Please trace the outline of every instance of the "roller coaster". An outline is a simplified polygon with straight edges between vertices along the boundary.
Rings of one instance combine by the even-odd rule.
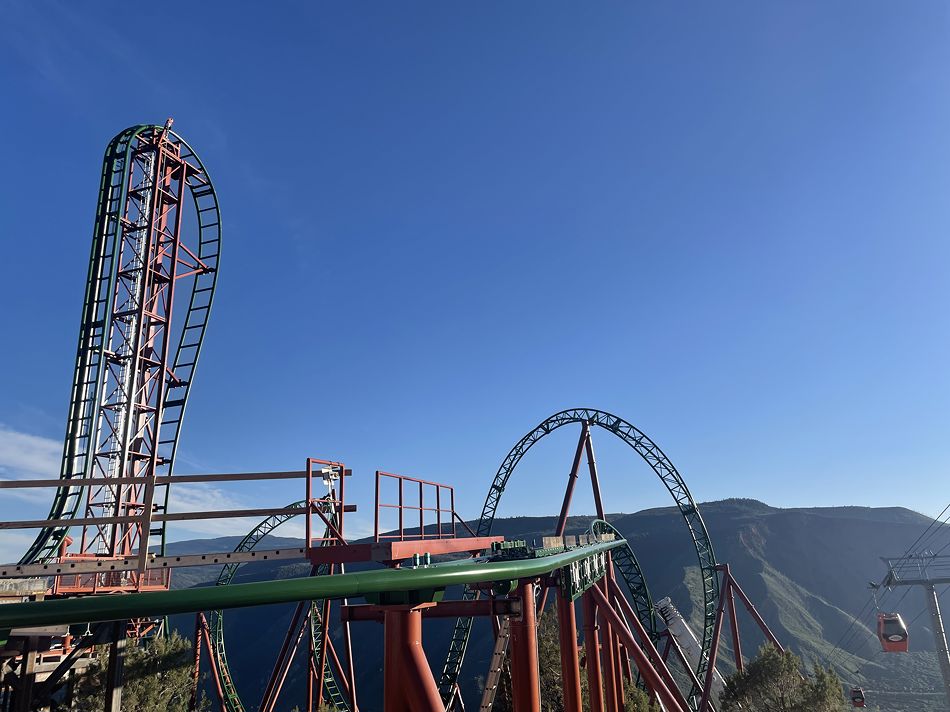
[[[467,523],[458,513],[452,486],[377,470],[374,536],[356,542],[346,538],[346,514],[358,510],[346,497],[346,480],[354,474],[343,462],[307,457],[300,471],[193,475],[175,474],[174,463],[184,415],[210,315],[221,252],[221,217],[213,184],[203,163],[167,120],[164,125],[139,125],[122,131],[109,143],[104,157],[60,474],[57,479],[1,481],[0,488],[49,488],[54,500],[46,519],[0,522],[0,530],[35,529],[37,537],[17,564],[0,565],[0,577],[21,587],[0,610],[0,712],[50,709],[52,700],[69,699],[70,671],[95,660],[103,644],[109,650],[105,710],[120,710],[125,646],[165,632],[167,615],[195,615],[192,707],[197,705],[203,664],[208,666],[221,712],[272,711],[284,708],[434,712],[464,709],[462,673],[477,619],[487,619],[493,646],[478,709],[491,710],[505,688],[516,712],[540,711],[537,627],[553,595],[558,625],[564,709],[622,710],[629,685],[637,684],[668,712],[716,710],[717,658],[727,624],[738,669],[743,666],[735,597],[771,641],[778,643],[725,564],[718,562],[703,518],[681,474],[657,444],[631,422],[592,407],[564,410],[542,420],[513,446],[492,479],[479,520]],[[701,633],[696,638],[671,604],[658,612],[633,547],[608,520],[594,449],[593,432],[601,430],[625,443],[650,467],[670,495],[692,543],[700,575]],[[502,497],[524,456],[543,438],[570,425],[580,428],[555,529],[538,543],[507,539],[492,533]],[[281,603],[295,606],[259,703],[234,675],[227,656],[225,610]],[[288,479],[302,486],[301,498],[285,506],[198,512],[170,512],[170,487],[190,483],[239,483]],[[261,517],[233,551],[168,556],[165,532],[170,521]],[[383,623],[383,695],[377,701],[360,695],[351,624],[363,621]],[[422,648],[423,620],[455,618],[447,653],[437,676]],[[568,533],[572,502],[585,462],[596,512],[589,532]],[[303,577],[235,584],[239,566],[266,561],[302,564]],[[192,566],[222,567],[215,586],[171,589],[172,570]],[[304,521],[305,537],[299,547],[259,549],[278,527],[292,520]],[[289,700],[287,680],[296,659],[306,679],[304,700]],[[583,699],[576,602],[581,604],[582,641],[588,700]],[[388,517],[398,524],[389,531],[383,524]]]

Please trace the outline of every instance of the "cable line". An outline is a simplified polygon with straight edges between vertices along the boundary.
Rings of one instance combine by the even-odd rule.
[[[829,665],[834,664],[857,633],[857,629],[854,628],[859,618],[863,617],[868,606],[873,602],[879,608],[893,589],[886,588],[877,600],[872,592],[860,611],[854,618],[839,638],[828,657]],[[950,510],[949,502],[938,515],[932,519],[925,529],[907,549],[901,558],[905,558],[912,553],[919,544],[926,539],[927,543],[939,531],[939,527],[950,522],[950,514],[945,521],[940,521]],[[895,610],[903,601],[911,589],[907,588],[894,606]],[[940,549],[941,552],[950,546],[949,542]],[[914,620],[922,616],[922,611]],[[931,533],[936,524],[938,528]]]
[[[829,655],[829,665],[834,663],[837,657],[844,651],[842,647],[845,637],[854,627],[857,622],[865,613],[869,606],[873,601],[873,596],[869,595],[868,599],[858,614],[853,617],[851,623],[841,635],[835,645],[832,651]]]

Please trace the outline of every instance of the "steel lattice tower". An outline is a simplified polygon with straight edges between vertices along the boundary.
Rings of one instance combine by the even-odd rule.
[[[220,249],[221,227],[216,195],[204,166],[185,141],[171,130],[170,119],[164,126],[147,125],[128,128],[109,142],[104,161],[60,477],[62,481],[49,516],[49,526],[43,529],[20,563],[46,562],[61,554],[73,558],[139,558],[138,570],[90,574],[61,582],[58,592],[129,590],[167,586],[167,574],[148,575],[145,568],[150,545],[164,548],[164,523],[153,523],[153,515],[166,511],[169,485],[156,483],[156,478],[172,473],[180,428],[212,304]],[[82,507],[84,520],[77,553],[65,555],[67,528]]]

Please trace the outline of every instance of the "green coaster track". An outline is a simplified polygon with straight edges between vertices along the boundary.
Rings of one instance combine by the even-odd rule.
[[[221,608],[209,611],[208,622],[213,654],[217,666],[224,698],[224,705],[227,712],[246,712],[246,708],[235,686],[227,659],[224,629],[224,612]],[[254,550],[260,541],[283,523],[297,517],[299,513],[271,515],[254,527],[235,548],[234,552],[246,552]],[[327,659],[322,674],[326,703],[339,712],[350,712],[351,708],[340,688],[331,665]],[[320,613],[323,600],[312,600],[310,604],[309,625],[313,649],[312,659],[316,668],[321,664],[324,622]],[[231,584],[241,563],[229,563],[224,566],[216,582],[216,586],[226,586]],[[312,574],[319,576],[329,575],[330,569],[329,564],[320,564]],[[300,508],[306,506],[306,501],[302,500],[291,504],[287,508]],[[324,534],[322,545],[328,545],[330,534],[329,527]],[[334,516],[334,525],[339,520]]]
[[[604,429],[628,444],[653,470],[670,493],[688,529],[695,548],[701,574],[704,605],[702,656],[696,671],[698,678],[703,679],[708,663],[719,593],[719,582],[714,551],[705,525],[685,482],[669,459],[649,437],[633,425],[617,416],[596,409],[582,408],[561,411],[546,419],[523,437],[510,451],[500,466],[489,489],[476,532],[476,536],[489,536],[505,487],[520,461],[530,448],[540,440],[561,427],[576,423]],[[629,590],[635,611],[648,631],[655,632],[653,604],[638,562],[627,543],[611,554]],[[453,700],[472,629],[473,618],[457,619],[439,682],[440,694],[448,706]],[[477,598],[477,591],[466,589],[462,597],[468,600]]]

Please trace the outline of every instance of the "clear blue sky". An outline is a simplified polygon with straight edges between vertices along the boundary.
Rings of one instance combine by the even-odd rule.
[[[3,172],[0,176],[2,343],[0,354],[0,477],[55,475],[63,429],[102,152],[109,138],[126,126],[171,117],[210,167],[223,207],[226,242],[215,308],[184,432],[178,472],[294,469],[309,455],[341,458],[357,470],[352,489],[369,521],[371,476],[376,467],[456,483],[465,516],[477,515],[497,465],[514,442],[542,418],[565,407],[587,405],[615,412],[641,427],[667,451],[699,501],[745,495],[780,506],[898,504],[934,514],[950,499],[950,340],[948,332],[950,225],[950,8],[941,2],[572,3],[151,3],[58,3],[0,2],[0,75]],[[501,508],[503,514],[556,512],[574,433],[532,454]],[[636,457],[598,438],[610,509],[628,511],[668,502],[663,488]],[[286,503],[302,493],[268,486],[213,494],[237,503]],[[3,495],[0,517],[29,516],[47,505]]]

